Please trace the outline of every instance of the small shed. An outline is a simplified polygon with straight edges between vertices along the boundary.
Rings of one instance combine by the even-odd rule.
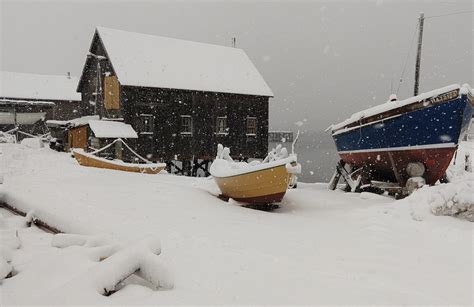
[[[46,121],[46,125],[48,126],[54,139],[51,145],[54,149],[62,151],[63,150],[68,151],[73,148],[81,148],[87,151],[89,148],[98,149],[103,147],[109,144],[118,138],[123,139],[133,147],[138,136],[136,132],[131,125],[115,120],[99,120],[99,116],[86,116],[67,121],[51,120]],[[103,152],[105,157],[112,156],[122,159],[122,150],[121,143],[115,146],[115,155],[109,151]]]

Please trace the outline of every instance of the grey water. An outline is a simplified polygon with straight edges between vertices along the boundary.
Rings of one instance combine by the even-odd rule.
[[[295,147],[295,152],[298,156],[298,161],[302,166],[302,172],[298,177],[298,181],[308,183],[321,182],[328,182],[333,174],[335,169],[335,165],[339,159],[333,139],[329,133],[313,131],[301,131]],[[291,151],[291,143],[282,143],[282,145]],[[269,149],[276,147],[277,143],[271,142],[269,145]]]

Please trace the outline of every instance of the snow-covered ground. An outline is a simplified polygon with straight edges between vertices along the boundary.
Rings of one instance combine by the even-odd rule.
[[[454,184],[424,188],[402,201],[369,193],[360,194],[328,191],[325,184],[299,184],[298,188],[288,192],[280,209],[268,213],[241,207],[232,202],[224,202],[213,196],[219,192],[212,179],[181,177],[166,174],[148,175],[80,167],[70,155],[43,148],[35,149],[21,145],[1,144],[0,169],[4,176],[4,183],[0,185],[0,193],[4,201],[26,212],[34,209],[34,215],[65,232],[86,236],[60,238],[32,227],[14,229],[3,217],[4,232],[16,230],[22,246],[11,253],[15,276],[1,281],[0,287],[2,304],[287,304],[473,304],[473,285],[474,223],[448,216],[436,216],[430,212],[440,197],[472,200],[473,176],[459,171]],[[119,291],[109,296],[102,296],[100,287],[117,279],[113,269],[134,270],[137,265],[146,273],[159,279],[152,285],[139,277],[130,278]],[[129,251],[147,249],[144,257]],[[161,255],[155,241],[154,236],[161,241]],[[140,258],[135,266],[131,258]]]

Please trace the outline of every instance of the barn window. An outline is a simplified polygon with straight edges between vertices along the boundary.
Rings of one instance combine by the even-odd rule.
[[[143,134],[153,134],[154,128],[154,120],[153,115],[147,114],[140,114],[140,133]]]
[[[257,118],[255,117],[247,117],[247,121],[246,134],[249,135],[253,136],[256,135],[257,131]]]
[[[227,134],[227,118],[226,116],[224,117],[217,117],[216,128],[216,133],[219,134]]]
[[[181,115],[181,134],[184,135],[192,135],[192,117],[189,115]]]

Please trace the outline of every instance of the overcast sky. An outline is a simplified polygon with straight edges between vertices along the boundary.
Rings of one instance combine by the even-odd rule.
[[[1,15],[1,70],[50,74],[65,74],[69,71],[78,76],[81,71],[96,25],[157,35],[230,46],[232,37],[237,37],[237,46],[245,50],[276,95],[270,102],[270,124],[273,129],[295,129],[295,122],[304,122],[303,130],[323,130],[330,124],[344,119],[354,112],[387,100],[392,88],[396,91],[407,53],[410,51],[406,72],[398,94],[400,99],[412,95],[415,54],[415,43],[410,48],[419,13],[423,12],[428,16],[473,10],[473,0],[438,1],[251,1],[73,1],[0,1]],[[473,83],[473,13],[426,18],[420,90],[425,91],[453,83]]]

